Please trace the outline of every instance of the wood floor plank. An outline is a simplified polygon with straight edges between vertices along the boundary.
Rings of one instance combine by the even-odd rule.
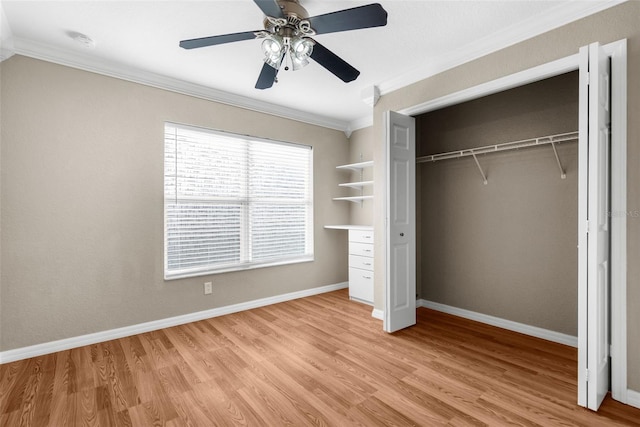
[[[278,369],[270,369],[270,364],[262,363],[259,365],[253,365],[243,372],[246,383],[252,383],[256,385],[255,389],[260,389],[272,398],[277,398],[276,405],[284,409],[285,413],[291,414],[303,421],[302,424],[298,423],[294,423],[294,425],[303,425],[307,424],[321,426],[328,426],[329,423],[324,414],[307,401],[304,394],[296,393],[296,388],[288,385],[289,381],[278,379],[275,373]]]
[[[382,333],[381,322],[371,317],[371,307],[349,301],[346,289],[242,312],[6,364],[0,366],[0,427],[27,426],[277,426],[504,426],[639,426],[640,410],[620,404],[607,397],[598,413],[577,406],[577,356],[576,349],[423,308],[417,310],[418,325],[392,334]]]
[[[501,413],[495,414],[479,403],[481,391],[472,392],[466,389],[462,393],[458,387],[451,387],[452,380],[441,376],[442,382],[438,380],[430,381],[428,377],[413,375],[404,379],[398,384],[403,385],[399,391],[401,395],[432,409],[433,412],[442,413],[449,416],[451,420],[455,419],[468,425],[501,425],[505,423],[505,419]]]
[[[201,402],[195,399],[195,397],[190,390],[189,392],[171,395],[171,401],[175,408],[178,415],[178,418],[174,420],[176,425],[199,426],[222,424],[223,423],[216,423],[216,419],[222,420],[223,416],[212,411],[211,408],[201,404]],[[182,423],[178,425],[178,419]]]
[[[420,425],[421,421],[410,418],[411,416],[415,416],[415,414],[404,414],[398,411],[376,397],[372,396],[357,406],[356,409],[367,417],[370,425],[389,426],[401,425],[404,426],[415,426]],[[428,425],[428,420],[424,420],[425,425]]]
[[[194,391],[201,400],[198,400],[199,405],[207,407],[214,414],[215,422],[224,425],[242,426],[249,425],[265,425],[265,422],[237,391],[228,386],[225,382],[216,380],[208,384],[203,384],[196,387]]]
[[[317,380],[312,380],[307,384],[315,384],[315,386],[309,386],[303,385],[297,380],[300,372],[291,370],[288,365],[283,371],[283,366],[278,364],[278,360],[272,360],[268,363],[264,363],[260,365],[265,376],[266,380],[270,381],[281,392],[287,395],[291,399],[297,401],[296,405],[301,412],[310,420],[312,425],[338,425],[344,422],[346,411],[351,405],[340,405],[335,397],[343,397],[333,391],[332,396],[327,395],[328,388]]]
[[[20,416],[21,412],[17,410],[8,413],[4,413],[0,415],[0,425],[3,426],[19,426],[21,425],[20,420]]]
[[[460,411],[452,406],[432,395],[425,392],[402,381],[398,381],[395,383],[390,383],[380,389],[374,396],[402,413],[408,414],[412,414],[413,418],[429,425],[443,425],[451,419],[458,415],[465,416],[464,412]]]

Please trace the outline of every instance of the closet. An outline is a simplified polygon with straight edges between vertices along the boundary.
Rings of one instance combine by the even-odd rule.
[[[576,71],[416,116],[416,222],[417,290],[420,299],[541,328],[573,337],[577,336],[577,262],[578,200],[577,139],[573,137],[578,129],[578,72]]]

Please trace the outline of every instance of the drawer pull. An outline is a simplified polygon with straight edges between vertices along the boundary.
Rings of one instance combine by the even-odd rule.
[[[371,266],[371,263],[363,263],[363,265],[367,266]]]
[[[367,276],[363,275],[362,277],[365,279],[369,279],[369,281],[372,277],[371,276]]]
[[[371,252],[371,249],[364,249],[363,252]]]

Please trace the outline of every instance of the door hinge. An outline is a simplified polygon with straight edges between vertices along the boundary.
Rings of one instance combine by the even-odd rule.
[[[588,382],[590,381],[590,373],[589,369],[585,369],[585,381]]]
[[[585,222],[586,228],[586,232],[588,235],[589,231],[589,220],[586,220]]]
[[[590,72],[586,72],[585,75],[586,81],[586,85],[590,85]]]

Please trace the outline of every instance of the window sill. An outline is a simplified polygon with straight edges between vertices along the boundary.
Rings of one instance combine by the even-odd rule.
[[[198,271],[192,271],[180,273],[165,274],[164,279],[165,281],[169,281],[193,277],[206,276],[233,272],[237,272],[257,269],[261,268],[281,266],[300,263],[311,262],[315,260],[314,255],[283,261],[248,264],[226,267],[214,270],[210,269]]]

